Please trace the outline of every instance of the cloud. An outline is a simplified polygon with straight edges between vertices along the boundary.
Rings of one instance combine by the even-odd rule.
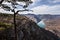
[[[32,8],[37,6],[38,4],[36,3],[42,1],[40,0],[31,0],[34,2],[30,5],[29,6],[28,8]]]
[[[53,0],[56,2],[60,2],[60,0]]]
[[[32,0],[34,2],[28,8],[32,9],[34,12],[20,12],[20,14],[34,13],[33,14],[60,14],[60,0]],[[18,8],[17,9],[23,9],[20,6],[17,6]],[[0,12],[2,12],[0,11]],[[1,10],[1,9],[0,10]],[[3,10],[2,10],[3,11]],[[8,12],[7,13],[8,13]]]
[[[50,14],[54,15],[55,14],[59,14],[60,16],[60,5],[51,6],[45,5],[41,5],[43,6],[38,6],[31,9],[32,10],[34,11],[32,13],[31,11],[29,12],[25,11],[27,12],[19,12],[19,14],[29,14],[27,13],[36,14]],[[4,9],[0,9],[0,12],[5,13],[13,14],[14,13],[7,11],[2,10]],[[3,11],[5,12],[2,12]]]
[[[60,4],[60,0],[48,0],[49,3],[54,4]]]
[[[32,13],[37,14],[60,14],[60,5],[51,6],[43,5],[42,6],[38,6],[31,9],[35,12]]]
[[[13,12],[9,11],[5,11],[4,9],[0,8],[0,13],[2,13],[13,14]]]
[[[30,0],[34,2],[37,0]]]

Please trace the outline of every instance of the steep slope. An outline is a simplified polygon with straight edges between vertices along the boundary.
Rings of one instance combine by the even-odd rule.
[[[17,14],[16,19],[17,23],[16,21],[17,32],[18,40],[58,40],[58,37],[52,33],[46,30],[41,28],[38,26],[37,25],[37,24],[28,18],[24,16],[18,15]],[[13,15],[8,14],[10,15],[6,14],[0,14],[0,19],[1,17],[0,22],[0,40],[14,40],[14,36],[15,38],[14,34],[14,30],[13,19]]]
[[[45,21],[46,25],[46,28],[45,29],[50,31],[54,33],[54,34],[59,36],[60,38],[60,19],[56,19],[52,20],[49,20]]]
[[[39,19],[38,15],[32,14],[20,14],[25,16],[37,23],[41,21],[41,19]],[[39,16],[40,16],[40,15],[39,14]]]

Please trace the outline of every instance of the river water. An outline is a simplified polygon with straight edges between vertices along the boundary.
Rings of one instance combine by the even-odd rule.
[[[42,20],[36,24],[38,25],[38,26],[42,28],[46,28],[44,27],[46,26],[43,20]]]

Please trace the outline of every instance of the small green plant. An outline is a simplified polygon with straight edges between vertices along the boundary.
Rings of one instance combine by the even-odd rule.
[[[0,27],[0,31],[5,30],[5,28],[4,27]]]
[[[0,22],[0,26],[2,27],[9,28],[13,26],[13,24],[9,23]]]

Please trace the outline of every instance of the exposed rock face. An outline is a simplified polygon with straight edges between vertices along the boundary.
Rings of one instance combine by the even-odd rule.
[[[18,40],[58,40],[58,37],[52,33],[46,30],[41,28],[38,26],[37,25],[37,24],[28,18],[24,16],[20,16],[22,15],[16,17],[16,19],[17,23],[16,21],[17,33]],[[5,26],[0,25],[2,26],[0,27],[5,27],[7,29],[0,30],[0,40],[14,40],[14,28],[12,24],[12,26],[9,25],[11,24],[8,25],[4,24]],[[13,16],[10,18],[10,20],[6,20],[8,19],[7,17],[9,16],[4,17],[7,18],[5,21],[5,22],[8,21],[10,22],[7,22],[7,23],[11,22],[10,23],[13,24],[13,19],[12,20]],[[8,27],[6,26],[10,26],[11,27]],[[1,18],[3,19],[3,17]],[[3,21],[4,20],[2,20],[2,21]],[[1,21],[0,20],[0,22],[1,22]],[[3,33],[3,34],[2,35],[2,33]]]
[[[35,15],[35,14],[20,14],[25,16],[28,17],[30,20],[33,20],[34,22],[37,23],[41,21],[40,17],[38,17],[38,15]],[[40,16],[40,15],[39,16]]]
[[[59,36],[60,39],[60,19],[55,19],[53,20],[49,20],[45,21],[46,27],[45,29],[50,31],[56,35]]]

